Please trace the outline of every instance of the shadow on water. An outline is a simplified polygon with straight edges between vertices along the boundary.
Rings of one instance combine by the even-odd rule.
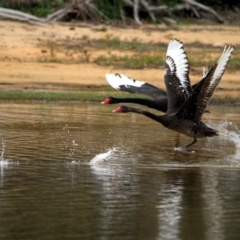
[[[221,132],[219,137],[199,140],[188,152],[173,151],[175,144],[184,144],[189,141],[189,137],[181,136],[164,128],[159,124],[136,114],[111,114],[112,107],[89,104],[6,104],[0,103],[0,134],[1,157],[0,166],[1,170],[0,185],[0,239],[240,239],[239,223],[240,213],[240,176],[239,111],[235,108],[213,107],[204,121]],[[95,157],[94,164],[89,163]]]

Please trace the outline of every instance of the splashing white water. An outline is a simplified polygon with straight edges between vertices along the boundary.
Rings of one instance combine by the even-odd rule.
[[[2,151],[1,149],[0,160],[0,168],[3,169],[4,167],[8,167],[10,164],[14,164],[18,165],[19,163],[18,161],[14,162],[8,159],[5,159],[4,154],[5,154],[6,144],[4,139],[1,139]]]
[[[220,136],[226,140],[230,141],[235,144],[236,147],[239,148],[240,148],[240,131],[236,125],[226,119],[225,119],[220,122],[221,123],[216,124],[209,120],[209,125],[210,125],[215,129],[219,131],[219,136]]]
[[[174,147],[174,151],[183,152],[187,151],[187,147],[185,146],[181,146],[179,147]],[[193,153],[195,153],[195,151],[190,151]]]
[[[0,167],[1,169],[9,165],[11,163],[9,161],[5,160],[0,160]]]
[[[13,162],[8,160],[4,158],[4,156],[6,145],[4,139],[1,139],[2,148],[0,156],[0,185],[4,184],[3,183],[4,176],[4,172],[8,167],[9,169],[9,166],[13,164],[18,165],[19,165],[19,162]]]
[[[116,149],[117,148],[112,148],[114,149],[110,149],[108,152],[99,154],[94,157],[90,162],[89,165],[101,165],[107,163],[105,162],[109,162],[108,161],[113,154]]]
[[[2,138],[2,149],[0,159],[0,161],[4,160],[4,154],[6,145],[4,140]]]
[[[1,170],[4,166],[5,167],[9,165],[9,161],[4,159],[4,154],[6,145],[4,139],[0,140],[2,141],[2,149],[0,157],[0,164]]]

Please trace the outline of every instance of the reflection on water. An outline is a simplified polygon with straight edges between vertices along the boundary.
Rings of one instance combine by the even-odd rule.
[[[218,177],[216,174],[216,172],[211,169],[212,170],[206,170],[205,177],[205,179],[202,179],[204,188],[203,198],[206,206],[209,206],[208,211],[204,211],[204,217],[208,226],[208,230],[206,233],[207,239],[225,239],[224,234],[224,227],[223,223],[224,211],[222,201],[218,191],[217,192],[218,181]]]
[[[182,206],[181,206],[183,194],[183,187],[180,179],[179,184],[174,183],[164,183],[162,188],[159,193],[161,197],[161,201],[159,201],[159,205],[157,206],[159,213],[159,239],[179,239],[181,216]],[[168,230],[171,229],[171,231]]]
[[[221,131],[220,137],[199,140],[188,152],[177,152],[173,150],[176,143],[185,144],[190,139],[165,129],[159,124],[136,114],[111,114],[112,107],[93,104],[10,104],[0,103],[0,146],[1,150],[0,169],[0,239],[208,239],[240,239],[239,221],[240,217],[240,150],[238,121],[240,114],[237,108],[225,108],[215,107],[211,109],[211,114],[206,115],[206,122]],[[99,158],[92,165],[88,164],[97,154]]]

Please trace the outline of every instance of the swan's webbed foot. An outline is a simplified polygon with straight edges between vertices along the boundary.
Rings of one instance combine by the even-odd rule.
[[[179,147],[175,147],[174,150],[177,151],[186,151],[188,147],[189,147],[197,142],[196,136],[194,134],[194,140],[190,143]]]

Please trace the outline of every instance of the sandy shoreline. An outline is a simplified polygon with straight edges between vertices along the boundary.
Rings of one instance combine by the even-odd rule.
[[[114,66],[106,67],[102,67],[95,64],[70,64],[58,63],[38,62],[38,59],[45,54],[43,46],[39,46],[39,39],[44,40],[58,41],[62,39],[69,39],[69,41],[86,36],[91,39],[97,39],[116,36],[121,39],[126,39],[131,40],[137,37],[140,42],[156,42],[167,43],[172,36],[180,39],[185,43],[194,43],[198,42],[215,46],[224,46],[225,43],[236,45],[240,45],[240,41],[239,34],[235,34],[240,31],[240,27],[232,26],[224,26],[220,25],[203,27],[204,26],[181,26],[175,30],[164,26],[160,26],[150,30],[145,26],[134,30],[129,28],[124,29],[107,26],[102,26],[82,27],[78,26],[72,27],[64,25],[52,25],[46,28],[38,26],[34,26],[22,23],[7,21],[0,21],[0,59],[1,71],[0,89],[4,90],[19,89],[57,89],[63,89],[69,85],[107,85],[104,76],[108,72],[120,72],[140,80],[144,80],[163,88],[164,86],[162,79],[164,69],[129,70],[131,69],[114,69]],[[226,76],[233,82],[238,80],[238,76],[227,71]],[[194,75],[190,77],[195,82],[200,78]],[[102,27],[107,28],[102,31]]]

